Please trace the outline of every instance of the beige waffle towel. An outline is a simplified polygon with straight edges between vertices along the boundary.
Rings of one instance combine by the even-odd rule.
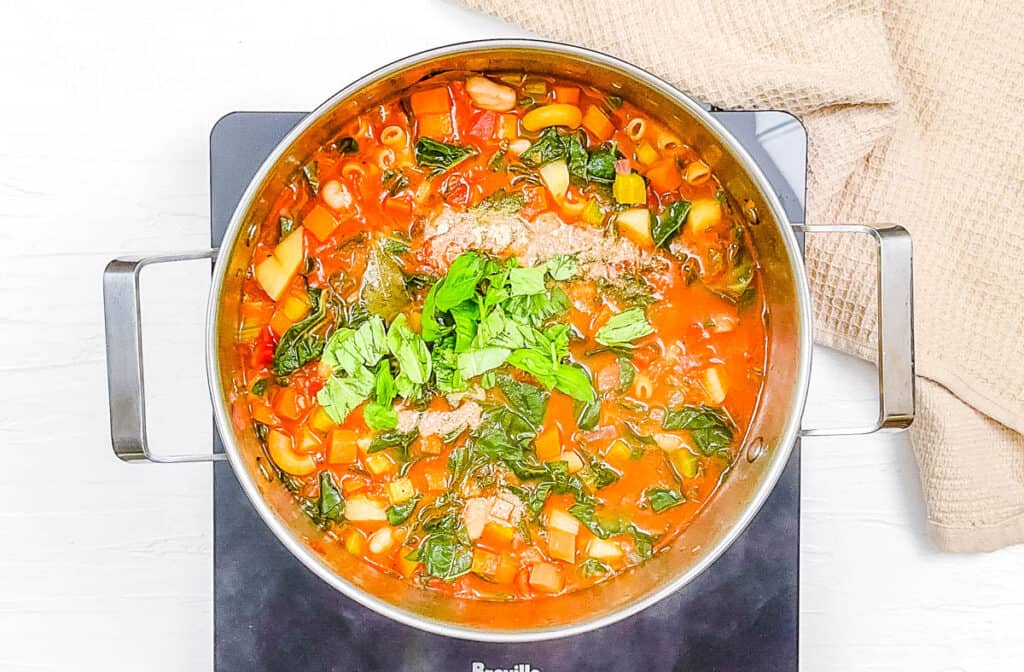
[[[606,51],[654,72],[701,99],[726,108],[781,108],[799,115],[809,132],[808,223],[898,223],[911,231],[915,245],[916,332],[919,416],[912,431],[934,541],[946,551],[982,551],[1024,541],[1024,167],[1024,3],[1019,0],[575,0],[462,0],[546,37]],[[870,359],[875,330],[873,310],[874,265],[868,248],[855,239],[819,235],[808,243],[808,265],[813,286],[819,342]]]

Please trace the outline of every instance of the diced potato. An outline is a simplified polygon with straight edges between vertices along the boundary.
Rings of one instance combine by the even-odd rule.
[[[397,567],[400,573],[406,578],[411,577],[420,563],[418,561],[407,558],[408,553],[404,552],[400,552],[397,563]]]
[[[522,118],[522,126],[527,131],[532,132],[553,126],[561,126],[571,128],[578,128],[582,120],[582,114],[579,108],[575,105],[563,103],[553,103],[535,108],[525,114]]]
[[[372,444],[372,439],[368,436],[358,436],[358,433],[355,442],[358,450],[361,455],[365,456],[369,455],[368,451]]]
[[[436,435],[428,435],[420,438],[420,449],[422,453],[432,455],[438,455],[444,450],[444,443],[441,437]]]
[[[588,557],[598,560],[606,561],[620,559],[623,555],[623,551],[619,545],[613,541],[602,539],[595,537],[590,542],[587,548],[587,553]]]
[[[492,547],[502,547],[511,544],[515,534],[515,527],[490,520],[484,526],[483,531],[479,539],[480,542]]]
[[[645,208],[630,208],[619,213],[616,218],[620,233],[638,245],[652,247],[653,241],[650,231],[650,211]]]
[[[350,528],[344,533],[343,540],[344,546],[349,553],[353,555],[362,555],[365,545],[365,539],[363,533],[359,530],[355,528]]]
[[[305,295],[299,295],[291,294],[286,297],[281,305],[280,310],[290,319],[294,322],[303,319],[308,313],[311,307],[308,297]]]
[[[253,420],[269,426],[278,425],[279,419],[268,406],[261,404],[254,404],[252,411]]]
[[[575,451],[568,451],[562,454],[561,459],[562,461],[566,462],[568,472],[572,474],[577,473],[583,469],[584,465],[582,458]]]
[[[270,320],[269,325],[274,334],[280,337],[294,324],[296,320],[291,319],[287,314],[280,310],[276,310]]]
[[[535,440],[536,455],[538,459],[545,462],[552,461],[556,461],[561,458],[562,448],[561,438],[557,427],[552,426],[543,431]]]
[[[706,400],[713,405],[721,405],[724,401],[727,395],[728,387],[726,376],[723,368],[719,366],[714,366],[705,370],[703,374],[703,386],[707,395]]]
[[[270,297],[276,301],[280,298],[302,263],[304,255],[304,226],[299,226],[276,246],[272,256],[257,264],[255,273],[257,281]]]
[[[368,455],[364,460],[367,470],[372,474],[377,476],[389,473],[392,471],[395,465],[391,458],[386,454],[382,452],[378,452]]]
[[[379,555],[385,553],[391,549],[395,542],[393,531],[391,527],[385,526],[374,532],[370,536],[368,540],[368,549],[372,554]]]
[[[471,571],[479,575],[490,578],[496,574],[500,565],[501,558],[498,554],[479,548],[474,548],[472,559]]]
[[[590,105],[587,110],[582,119],[582,125],[601,141],[609,139],[614,132],[614,126],[602,110],[596,106]]]
[[[715,199],[702,199],[693,202],[687,219],[686,226],[688,226],[693,234],[703,234],[720,223],[722,215],[720,203]]]
[[[646,188],[646,184],[642,176],[636,173],[620,173],[615,176],[613,184],[613,195],[617,203],[629,205],[640,205],[645,204],[647,199]]]
[[[650,165],[657,161],[659,157],[657,150],[649,143],[643,140],[636,150],[637,161],[645,165]]]
[[[627,463],[631,458],[631,449],[623,439],[616,439],[609,447],[605,454],[605,459],[613,466],[621,466]]]
[[[667,452],[678,450],[684,448],[686,444],[685,440],[680,436],[676,434],[664,433],[655,433],[652,437],[655,442],[659,447]]]
[[[523,152],[527,151],[532,144],[527,138],[517,138],[509,143],[509,153],[514,157],[521,155]]]
[[[322,438],[308,427],[302,427],[299,431],[296,440],[296,448],[299,452],[308,453],[312,453],[317,452],[322,443]]]
[[[321,242],[326,240],[338,228],[338,222],[334,215],[326,208],[317,204],[307,213],[303,219],[303,225]]]
[[[494,581],[500,583],[512,583],[519,569],[518,563],[510,553],[502,553],[500,561],[497,570],[493,577]]]
[[[356,431],[343,429],[333,429],[329,435],[328,458],[328,462],[332,464],[353,464],[357,459],[356,441],[357,435]]]
[[[564,585],[564,579],[559,568],[553,564],[544,562],[533,564],[531,568],[528,582],[531,588],[542,592],[553,593],[557,593],[561,591]]]
[[[556,201],[560,201],[565,197],[570,181],[568,168],[565,160],[558,160],[543,165],[539,170],[541,179],[552,196]]]
[[[399,505],[411,499],[415,494],[415,489],[412,482],[409,478],[404,477],[395,479],[389,483],[387,487],[389,500],[392,505]]]
[[[386,506],[382,501],[370,498],[362,494],[346,499],[345,516],[349,521],[356,522],[379,522],[387,520],[386,510]]]
[[[337,425],[322,407],[317,406],[310,415],[309,423],[312,428],[323,433],[327,433]]]
[[[471,540],[479,539],[489,518],[491,506],[491,502],[489,498],[483,497],[476,497],[468,500],[464,506],[461,518],[466,529],[467,535]]]
[[[550,529],[556,529],[564,531],[572,535],[578,534],[580,526],[579,521],[567,512],[561,509],[554,508],[549,512],[547,527]]]
[[[280,430],[271,429],[267,437],[267,448],[271,458],[278,467],[287,473],[297,476],[305,476],[316,470],[316,462],[312,455],[298,453],[294,451],[291,437]]]
[[[520,499],[515,495],[510,492],[502,491],[497,494],[492,500],[490,511],[490,519],[509,524],[516,522],[513,518],[517,510],[521,508],[522,504]]]
[[[570,563],[575,563],[575,551],[576,535],[560,529],[550,528],[547,533],[548,549],[548,554],[552,559],[561,560]]]
[[[670,453],[670,459],[671,463],[681,478],[693,478],[697,476],[699,469],[699,458],[688,450],[680,450]]]

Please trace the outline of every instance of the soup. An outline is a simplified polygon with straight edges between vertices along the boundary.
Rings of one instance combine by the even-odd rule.
[[[324,535],[308,542],[321,554],[349,553],[423,587],[472,599],[506,600],[558,595],[607,579],[659,552],[707,507],[731,467],[758,400],[765,360],[765,319],[755,250],[732,202],[696,151],[628,101],[576,82],[518,74],[450,73],[420,84],[344,124],[337,136],[314,153],[254,230],[252,260],[243,288],[239,338],[247,391],[236,410],[249,416],[262,445],[261,472],[284,485]]]

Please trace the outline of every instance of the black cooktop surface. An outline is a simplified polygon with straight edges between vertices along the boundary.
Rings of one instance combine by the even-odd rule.
[[[570,672],[597,671],[760,672],[797,671],[799,535],[799,445],[778,484],[747,530],[715,563],[682,590],[645,611],[603,629],[565,639],[529,644],[494,644],[463,641],[426,633],[384,618],[335,591],[309,571],[280,544],[251,507],[226,461],[214,464],[214,535],[215,670],[219,672],[320,671]],[[211,239],[218,246],[241,194],[267,155],[305,113],[239,112],[222,117],[211,132]],[[806,135],[798,122],[785,112],[714,112],[715,116],[741,140],[775,187],[792,221],[803,222]]]

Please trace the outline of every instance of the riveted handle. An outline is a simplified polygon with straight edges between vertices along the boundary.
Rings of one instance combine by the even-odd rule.
[[[859,426],[839,427],[801,427],[801,436],[825,436],[870,434],[882,430],[901,430],[911,426],[915,413],[915,379],[913,313],[912,241],[908,232],[903,228],[895,225],[876,228],[864,225],[797,225],[794,230],[805,233],[859,233],[871,236],[877,242],[877,308],[878,312],[877,359],[879,398],[878,417],[874,423]]]
[[[115,455],[124,461],[179,462],[195,462],[221,460],[225,455],[212,453],[173,455],[156,455],[150,452],[147,440],[139,281],[141,271],[148,265],[216,257],[217,249],[158,256],[118,258],[110,262],[104,270],[103,284],[108,390],[112,444]]]

